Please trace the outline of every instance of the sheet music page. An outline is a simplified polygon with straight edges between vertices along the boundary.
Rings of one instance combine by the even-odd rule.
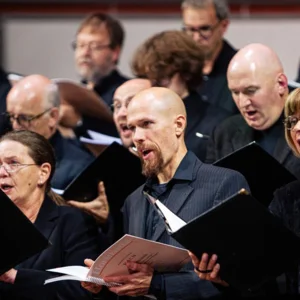
[[[161,211],[165,218],[165,222],[167,222],[169,227],[172,232],[175,232],[181,228],[185,225],[186,225],[186,222],[184,221],[175,214],[164,205],[161,201],[157,200],[156,201],[155,203],[157,206]]]

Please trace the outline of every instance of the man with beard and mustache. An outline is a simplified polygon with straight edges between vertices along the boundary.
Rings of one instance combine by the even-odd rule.
[[[203,69],[203,82],[198,91],[203,100],[227,110],[232,114],[237,114],[238,112],[227,86],[226,73],[228,65],[231,59],[237,51],[223,38],[229,24],[229,9],[226,0],[184,0],[181,5],[183,22],[183,30],[192,37],[198,44],[202,46],[205,51],[206,55],[205,63]]]
[[[137,94],[129,103],[127,109],[127,124],[132,133],[132,138],[143,165],[143,173],[148,177],[145,184],[140,187],[128,196],[123,207],[124,225],[124,232],[132,235],[163,243],[181,247],[167,232],[164,222],[143,194],[143,190],[163,202],[170,209],[181,218],[187,222],[194,218],[243,188],[249,189],[247,182],[241,174],[235,171],[202,163],[193,153],[187,150],[184,139],[184,133],[186,126],[186,112],[182,99],[174,92],[166,88],[158,87],[152,87]],[[109,287],[109,290],[121,296],[138,296],[153,295],[158,299],[211,299],[221,295],[221,291],[215,288],[212,283],[200,280],[193,271],[192,263],[187,264],[179,273],[162,273],[154,272],[152,267],[146,264],[133,263],[128,261],[126,264],[130,275],[106,277],[105,282],[120,282],[121,286]],[[100,291],[102,287],[95,284],[81,282],[82,286],[95,293]],[[86,266],[91,266],[92,260],[85,260]]]
[[[229,88],[231,91],[235,102],[241,113],[230,117],[215,128],[208,146],[207,153],[206,162],[211,163],[254,141],[275,158],[299,179],[300,177],[300,160],[296,158],[287,144],[285,139],[283,122],[284,118],[284,107],[288,94],[288,87],[287,78],[284,72],[283,67],[276,53],[270,48],[262,44],[249,44],[243,48],[234,56],[229,65],[227,75]]]
[[[103,100],[109,107],[112,103],[113,95],[116,89],[123,83],[129,79],[118,72],[117,66],[122,48],[125,34],[122,26],[120,22],[109,15],[102,13],[95,13],[86,17],[80,25],[77,31],[76,38],[72,45],[74,50],[76,68],[83,83],[89,88],[94,90]],[[117,130],[112,122],[110,127],[107,123],[102,123],[99,119],[83,114],[81,119],[78,123],[78,128],[74,129],[77,135],[85,135],[86,130],[89,129],[109,135],[117,136]],[[70,99],[68,104],[72,105],[72,99]],[[80,110],[78,113],[81,114]]]

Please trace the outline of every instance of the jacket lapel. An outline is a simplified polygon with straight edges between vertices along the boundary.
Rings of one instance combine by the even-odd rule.
[[[135,210],[134,214],[134,218],[132,215],[133,222],[129,222],[132,224],[130,232],[134,235],[140,237],[145,238],[146,233],[145,228],[147,216],[147,209],[148,201],[144,195],[142,187],[139,191],[139,197],[137,197],[137,200],[142,202],[132,208]],[[139,207],[136,210],[135,207]]]
[[[193,187],[189,186],[185,186],[187,185],[185,184],[182,185],[178,184],[173,187],[173,188],[169,196],[168,201],[168,207],[176,216],[180,209],[184,204],[193,190]],[[159,222],[157,225],[155,232],[152,239],[155,241],[159,240],[159,239],[166,229],[164,222]]]
[[[234,135],[232,139],[233,149],[238,149],[244,146],[253,141],[254,141],[254,129],[249,126],[248,126],[242,116],[240,116],[241,118],[240,124],[236,124],[238,125],[238,128],[235,135]]]

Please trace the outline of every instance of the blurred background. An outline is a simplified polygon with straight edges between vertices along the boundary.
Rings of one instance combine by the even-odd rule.
[[[0,41],[1,65],[9,72],[14,72],[23,74],[40,73],[52,78],[61,77],[65,78],[78,79],[75,71],[71,46],[75,33],[80,22],[87,14],[96,11],[101,11],[111,14],[121,20],[126,32],[126,38],[119,66],[122,73],[131,76],[129,63],[136,47],[153,34],[166,29],[180,29],[182,25],[181,19],[180,0],[120,0],[116,1],[110,0],[38,0],[34,1],[18,0],[0,0],[0,10],[1,14],[0,25],[1,32]],[[300,41],[299,37],[300,31],[300,0],[229,0],[231,12],[231,22],[226,37],[234,47],[238,48],[250,42],[261,42],[270,46],[276,50],[284,65],[285,71],[291,81],[297,77],[300,53]]]

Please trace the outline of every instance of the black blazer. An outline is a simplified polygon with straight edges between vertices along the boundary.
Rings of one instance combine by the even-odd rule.
[[[50,199],[46,197],[42,205],[35,223],[35,225],[41,232],[52,244],[50,247],[35,255],[15,267],[18,270],[16,280],[14,284],[0,283],[0,300],[6,299],[10,300],[21,299],[81,299],[92,299],[92,295],[82,288],[79,281],[66,280],[44,285],[44,281],[49,278],[60,275],[44,271],[47,269],[75,265],[84,265],[84,258],[96,259],[103,249],[101,243],[94,219],[75,208],[64,206],[58,206]]]
[[[218,126],[215,129],[208,144],[207,151],[206,162],[211,163],[227,155],[251,142],[255,140],[254,136],[255,130],[247,124],[242,115],[236,115],[230,117]],[[280,132],[273,156],[292,173],[298,178],[300,178],[300,159],[296,157],[288,146],[284,134],[284,127],[282,124],[282,129]]]
[[[200,162],[192,152],[189,162],[190,177],[190,181],[176,182],[172,188],[168,200],[168,208],[185,221],[189,221],[228,197],[242,188],[250,189],[244,177],[239,173],[235,171],[206,164]],[[164,292],[166,299],[183,299],[187,300],[207,298],[211,299],[221,294],[211,282],[200,280],[193,270],[192,264],[188,264],[182,271],[177,273],[163,274],[164,286]],[[123,208],[124,220],[124,232],[140,237],[146,238],[147,201],[142,192],[144,187],[144,184],[131,194],[126,200]],[[171,237],[167,232],[163,221],[159,218],[152,240],[180,247],[183,247]],[[200,239],[202,237],[194,237]]]

